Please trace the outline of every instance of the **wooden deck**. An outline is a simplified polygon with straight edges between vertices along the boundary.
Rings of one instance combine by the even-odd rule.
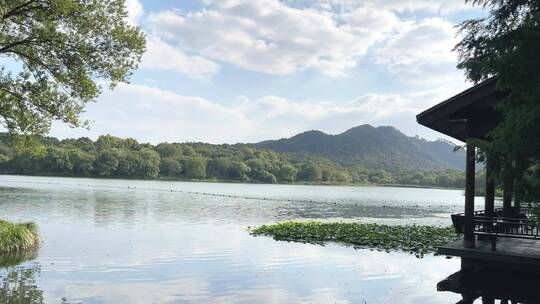
[[[447,244],[438,248],[438,253],[442,255],[460,257],[464,259],[472,260],[481,264],[487,264],[505,266],[518,267],[525,270],[540,271],[540,240],[508,238],[497,238],[497,251],[491,251],[490,241],[476,241],[476,249],[464,248],[462,241],[458,241]]]

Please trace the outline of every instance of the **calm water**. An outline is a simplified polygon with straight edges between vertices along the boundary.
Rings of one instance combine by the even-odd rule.
[[[270,237],[250,237],[246,227],[290,219],[340,219],[366,222],[450,224],[449,213],[462,209],[463,193],[458,190],[419,189],[387,187],[337,187],[140,181],[6,176],[0,176],[0,196],[1,218],[16,221],[34,221],[39,225],[43,241],[37,257],[15,268],[0,269],[0,276],[4,281],[0,294],[0,301],[8,301],[12,289],[23,286],[33,303],[63,303],[287,303],[456,303],[460,298],[456,294],[436,292],[436,283],[459,269],[459,260],[433,256],[418,259],[406,253],[386,253],[333,245],[321,246],[273,241]]]

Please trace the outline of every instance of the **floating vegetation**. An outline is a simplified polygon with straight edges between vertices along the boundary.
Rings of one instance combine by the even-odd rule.
[[[342,244],[351,245],[355,248],[366,248],[384,251],[399,250],[411,253],[420,258],[429,253],[435,253],[437,247],[451,241],[460,239],[453,227],[445,227],[410,225],[388,225],[353,223],[335,222],[331,223],[325,222],[300,222],[291,221],[269,225],[263,225],[249,231],[254,236],[270,236],[277,240],[299,242],[323,245],[327,242],[337,242]]]
[[[37,226],[33,223],[11,223],[6,221],[0,220],[0,260],[3,260],[2,256],[10,257],[17,256],[16,253],[29,252],[34,252],[37,248],[39,244],[39,236]],[[12,258],[8,258],[9,261]]]

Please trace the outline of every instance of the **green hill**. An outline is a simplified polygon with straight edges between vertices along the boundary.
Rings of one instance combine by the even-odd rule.
[[[403,170],[417,170],[426,171],[452,169],[463,170],[464,166],[465,153],[461,150],[454,152],[454,144],[443,140],[429,141],[416,137],[409,137],[392,127],[388,126],[374,127],[370,125],[362,125],[350,129],[340,134],[334,135],[326,134],[320,131],[309,131],[301,133],[290,138],[264,141],[253,145],[257,147],[283,153],[289,153],[301,155],[309,155],[323,157],[345,166],[358,165],[372,169],[382,169],[390,171]]]
[[[461,187],[465,181],[463,171],[457,169],[462,162],[463,152],[453,153],[451,144],[441,141],[432,142],[405,136],[394,128],[386,127],[374,128],[370,126],[359,126],[339,135],[329,135],[315,131],[306,132],[289,139],[262,142],[258,144],[222,144],[218,145],[203,143],[162,143],[155,145],[139,142],[132,138],[120,138],[108,135],[99,136],[95,141],[85,137],[61,140],[53,137],[37,137],[33,139],[35,145],[23,149],[9,134],[0,133],[0,174],[14,174],[146,179],[160,178],[176,180],[205,180],[268,183],[360,184],[394,184],[447,187]]]

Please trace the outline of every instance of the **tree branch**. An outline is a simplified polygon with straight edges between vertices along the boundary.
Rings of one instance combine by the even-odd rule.
[[[3,21],[4,20],[8,19],[16,15],[21,13],[21,11],[25,12],[25,8],[33,3],[38,2],[35,0],[31,0],[18,6],[14,8],[4,15],[2,17]]]
[[[11,52],[11,50],[10,49],[17,46],[22,45],[31,41],[30,38],[30,37],[25,38],[25,39],[14,42],[11,43],[1,48],[0,49],[0,54],[3,53]]]

